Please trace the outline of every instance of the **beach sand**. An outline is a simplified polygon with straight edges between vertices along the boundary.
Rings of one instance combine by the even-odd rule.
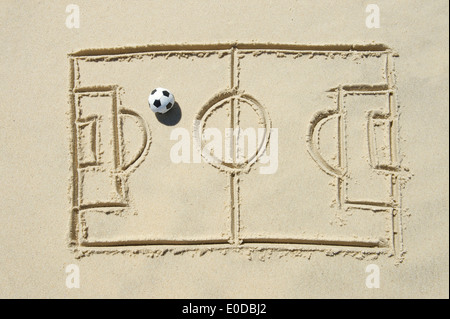
[[[338,4],[334,1],[191,1],[189,5],[174,1],[78,1],[72,4],[59,1],[1,1],[0,101],[1,116],[0,213],[0,297],[5,298],[399,298],[448,298],[449,280],[448,250],[448,1],[377,2],[380,27],[370,27],[377,12],[364,1]],[[163,86],[175,95],[176,105],[165,115],[152,113],[147,100],[151,90]]]

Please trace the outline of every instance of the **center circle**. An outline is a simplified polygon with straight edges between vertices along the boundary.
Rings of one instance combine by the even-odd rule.
[[[217,168],[228,173],[239,173],[249,171],[251,167],[264,153],[268,143],[270,135],[271,123],[267,110],[254,98],[250,95],[236,90],[226,90],[217,94],[204,105],[196,115],[194,123],[194,144],[201,155],[208,163]],[[205,154],[205,142],[203,138],[207,122],[221,109],[226,109],[229,120],[229,132],[225,134],[225,138],[230,140],[228,144],[231,148],[233,156],[226,161],[226,155],[222,152],[222,158],[217,158],[216,155]],[[258,130],[254,127],[249,129],[254,129],[256,148],[245,158],[241,157],[242,151],[237,144],[241,142],[239,138],[245,139],[245,136],[239,136],[243,131],[240,126],[242,113],[248,113],[249,109],[255,113],[257,121]],[[225,152],[229,151],[225,146]],[[224,144],[227,145],[227,140]]]

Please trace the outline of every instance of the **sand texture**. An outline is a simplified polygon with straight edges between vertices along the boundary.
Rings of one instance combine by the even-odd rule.
[[[137,298],[448,298],[449,279],[448,250],[448,1],[376,2],[380,10],[380,28],[368,28],[366,5],[362,0],[339,4],[334,1],[193,1],[188,4],[175,1],[80,1],[73,3],[79,12],[79,26],[69,27],[74,7],[60,1],[1,1],[0,104],[3,116],[0,120],[0,184],[1,194],[0,297],[72,298],[76,297]],[[176,104],[167,114],[154,114],[146,101],[151,91],[160,86],[174,93]],[[379,269],[379,288],[368,288],[369,269]],[[73,266],[78,270],[79,288],[70,287]]]

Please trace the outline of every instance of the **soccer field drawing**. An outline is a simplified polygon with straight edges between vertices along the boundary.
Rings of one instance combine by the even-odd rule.
[[[0,298],[155,299],[155,314],[161,310],[169,317],[193,315],[251,314],[284,317],[268,300],[307,298],[381,299],[386,298],[448,298],[449,286],[449,31],[449,1],[405,1],[263,0],[191,1],[157,0],[62,1],[54,0],[24,1],[4,0],[0,2],[0,76],[0,193]],[[190,299],[164,306],[163,299]]]
[[[343,249],[348,251],[363,250],[368,253],[400,255],[402,251],[402,237],[398,142],[398,123],[394,66],[395,52],[385,45],[315,45],[236,43],[211,45],[153,45],[131,48],[82,50],[69,55],[71,85],[73,172],[72,198],[73,202],[71,234],[72,244],[93,249],[137,248],[147,246],[179,248],[183,247],[216,249],[257,248],[299,250]],[[209,126],[244,130],[249,127],[263,130],[253,154],[248,154],[243,162],[224,160],[225,154],[212,162],[188,163],[170,163],[170,130],[177,126],[188,127],[197,138]],[[149,88],[160,82],[174,90],[182,115],[177,125],[166,125],[151,113],[142,101]],[[260,174],[262,154],[279,151],[285,156],[278,159],[276,174]],[[293,192],[270,197],[288,184],[295,188],[304,183],[309,184],[309,194]],[[266,78],[270,86],[255,85],[253,78]],[[284,90],[294,82],[294,88]],[[278,136],[272,138],[274,128]],[[174,196],[160,196],[161,192]],[[191,207],[184,203],[198,203]]]

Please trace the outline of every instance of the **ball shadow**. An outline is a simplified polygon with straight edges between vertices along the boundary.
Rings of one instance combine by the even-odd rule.
[[[175,102],[173,107],[167,112],[163,114],[159,113],[155,114],[158,121],[163,124],[167,126],[173,126],[177,124],[181,120],[182,114],[181,108],[177,102]]]

